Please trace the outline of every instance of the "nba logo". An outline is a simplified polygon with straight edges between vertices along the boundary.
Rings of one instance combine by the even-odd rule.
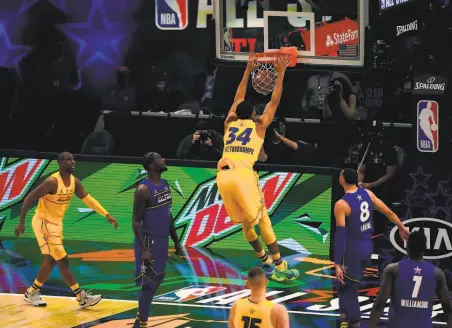
[[[186,28],[188,24],[188,0],[155,0],[155,13],[156,25],[159,29],[164,30],[182,30]]]
[[[417,105],[417,147],[420,152],[426,152],[433,153],[437,151],[439,146],[439,132],[438,125],[439,107],[437,102],[432,101],[420,100]]]
[[[226,52],[231,52],[233,51],[232,44],[232,29],[226,28],[228,29],[224,29],[223,49]]]

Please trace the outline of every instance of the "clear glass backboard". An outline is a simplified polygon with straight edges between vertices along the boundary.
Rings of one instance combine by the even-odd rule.
[[[368,0],[232,0],[214,0],[214,11],[216,23],[216,55],[219,60],[245,62],[252,53],[276,50],[284,46],[296,46],[298,50],[298,63],[317,65],[340,66],[364,66],[365,27],[368,23]],[[249,5],[247,9],[243,8],[245,4]]]

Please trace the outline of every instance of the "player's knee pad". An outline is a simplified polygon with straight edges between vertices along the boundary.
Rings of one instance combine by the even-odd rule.
[[[269,214],[265,214],[263,218],[259,221],[259,226],[262,238],[262,239],[266,245],[270,245],[276,241],[276,237],[273,230],[270,219],[268,215]]]

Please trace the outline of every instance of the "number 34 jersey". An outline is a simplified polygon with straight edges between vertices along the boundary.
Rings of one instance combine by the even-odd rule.
[[[230,123],[225,132],[224,143],[223,159],[227,159],[234,164],[236,168],[247,168],[252,169],[257,160],[264,141],[264,139],[259,136],[256,131],[256,124],[252,119],[242,120],[239,119]]]
[[[271,322],[271,312],[273,305],[273,303],[267,300],[257,303],[258,304],[251,302],[248,298],[237,301],[236,305],[236,309],[234,321],[234,327],[241,328],[272,328],[274,327]]]
[[[373,215],[373,202],[368,192],[364,188],[358,187],[357,191],[353,193],[347,193],[341,198],[347,202],[351,209],[350,215],[346,219],[346,226],[347,240],[371,240],[374,232]]]

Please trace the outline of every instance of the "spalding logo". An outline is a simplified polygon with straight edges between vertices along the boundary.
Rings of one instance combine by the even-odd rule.
[[[405,226],[412,232],[419,230],[421,226],[424,228],[424,232],[427,238],[427,248],[424,254],[424,259],[443,259],[452,256],[452,245],[449,237],[452,235],[452,223],[434,218],[415,218],[404,221]],[[391,231],[390,236],[390,240],[394,247],[402,253],[407,254],[406,249],[406,243],[402,241],[398,233],[398,228],[394,227]]]

